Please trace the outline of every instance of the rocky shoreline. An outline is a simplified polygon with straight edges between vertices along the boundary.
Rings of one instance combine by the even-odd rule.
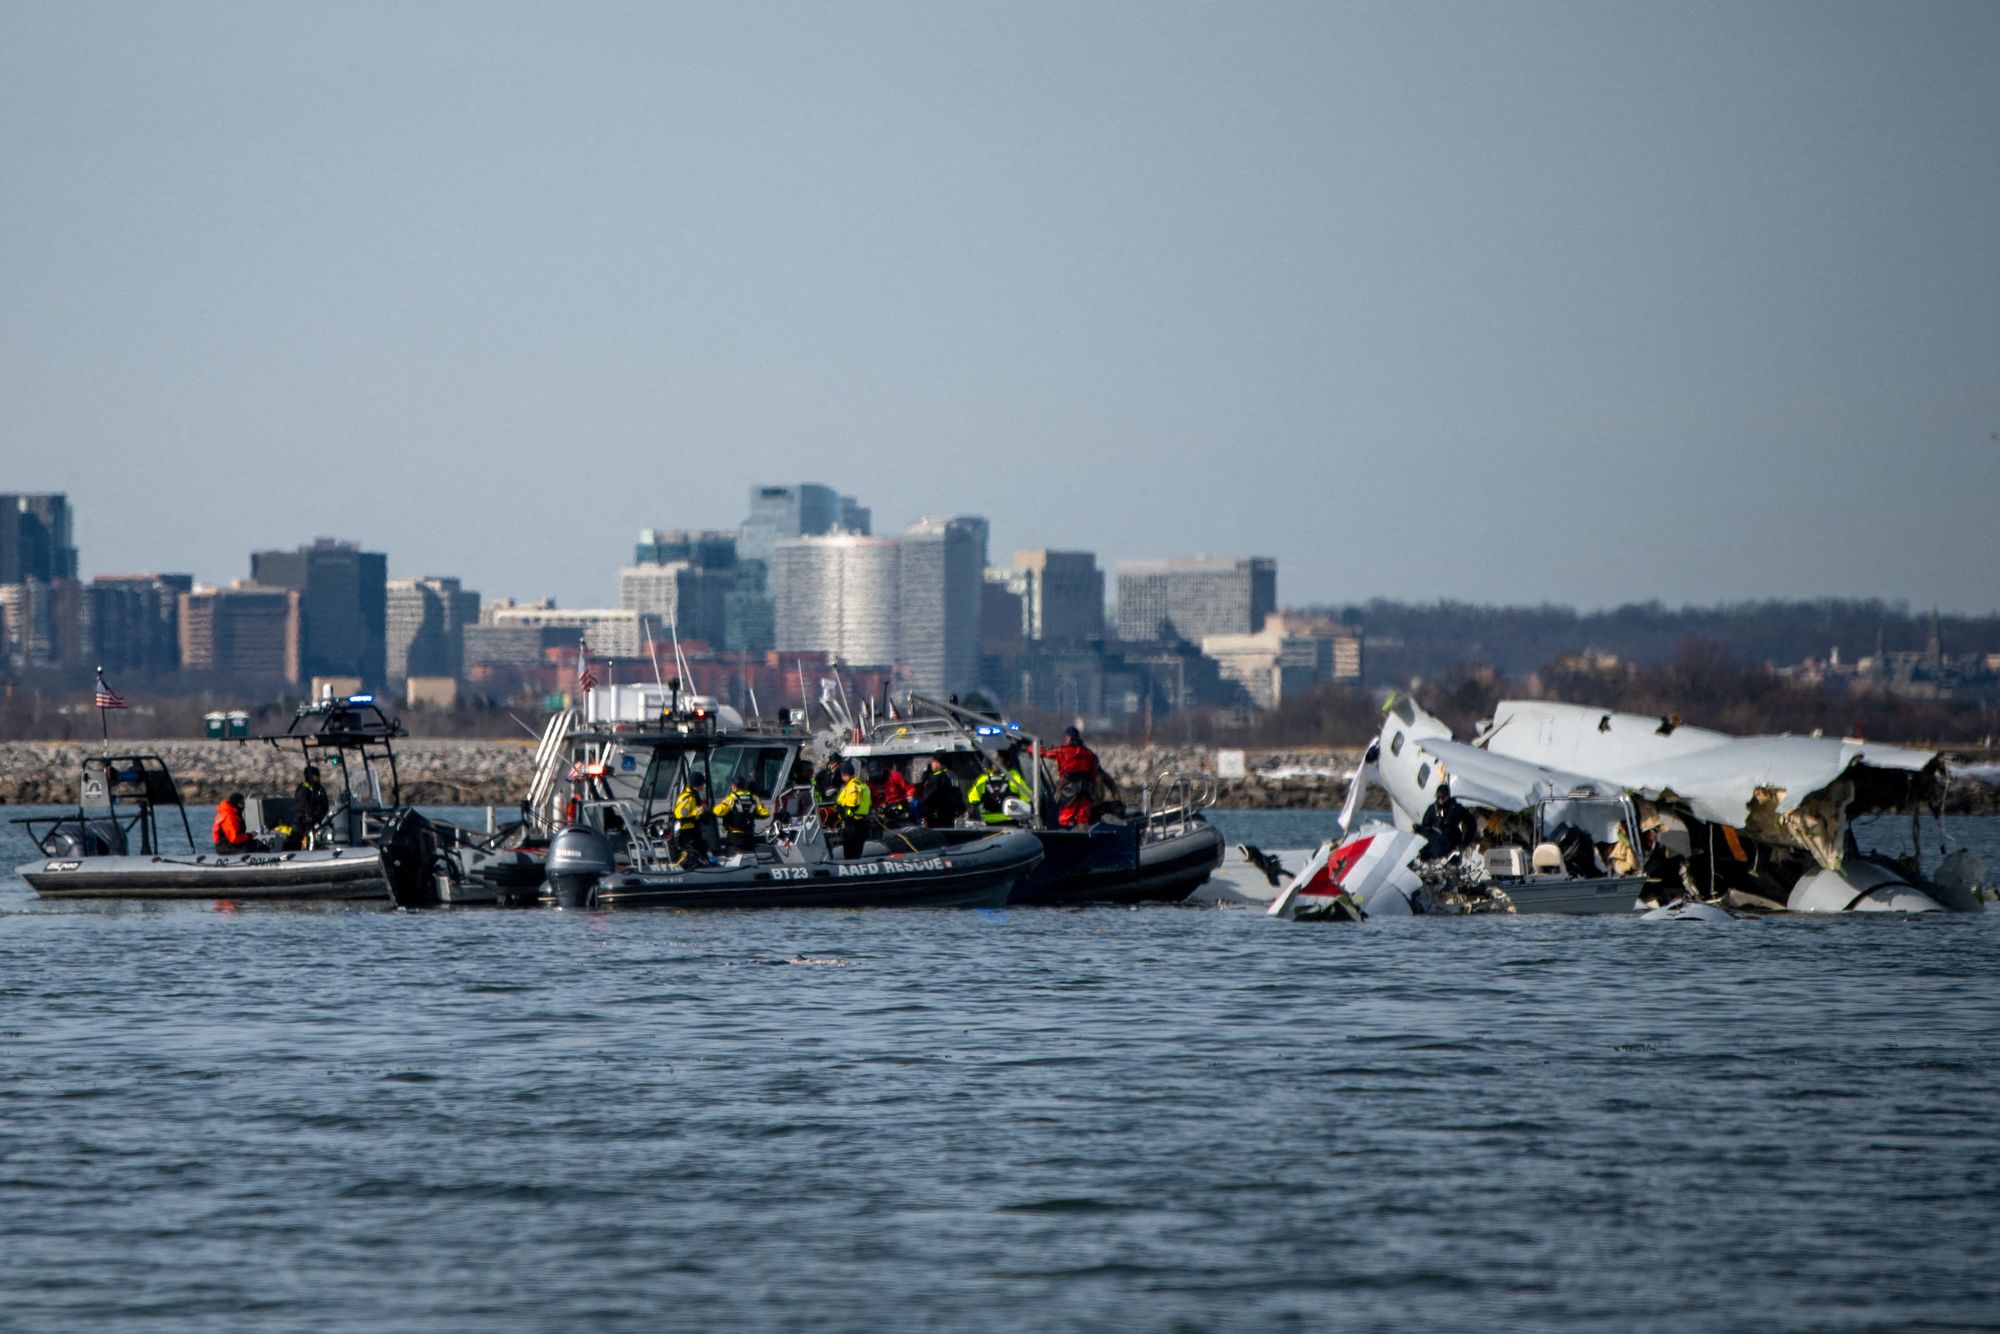
[[[511,806],[525,793],[531,775],[534,741],[522,740],[405,740],[396,745],[397,768],[405,798],[416,803]],[[1254,809],[1337,809],[1347,795],[1347,777],[1361,761],[1358,749],[1300,748],[1245,750],[1245,777],[1214,780],[1220,807]],[[298,753],[259,742],[173,740],[121,743],[120,750],[159,754],[175,774],[189,803],[210,803],[232,790],[269,795],[287,794],[298,778]],[[0,802],[17,805],[59,804],[75,800],[81,760],[99,747],[85,742],[0,742]],[[1150,781],[1160,794],[1159,775],[1178,771],[1213,775],[1216,753],[1214,748],[1105,746],[1099,758],[1133,805]],[[1950,814],[2000,814],[2000,786],[1962,779],[1951,783],[1946,808]]]

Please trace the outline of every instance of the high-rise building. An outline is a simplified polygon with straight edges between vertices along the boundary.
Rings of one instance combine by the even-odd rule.
[[[899,618],[900,652],[895,660],[905,666],[910,687],[936,696],[968,690],[979,685],[980,624],[988,534],[987,520],[975,516],[925,517],[909,525],[901,539]]]
[[[886,665],[898,662],[901,642],[898,630],[902,545],[893,539],[840,533],[787,539],[777,543],[772,564],[776,598],[775,640],[779,651],[828,654],[852,665]]]
[[[737,536],[738,559],[771,562],[779,542],[799,537],[824,534],[839,529],[866,534],[867,511],[859,507],[852,497],[842,497],[831,488],[818,484],[802,484],[752,486],[750,498],[750,510]],[[856,528],[847,527],[849,518],[859,518],[862,525]]]
[[[775,645],[776,604],[771,591],[769,568],[765,561],[744,560],[735,567],[730,591],[725,595],[724,636],[721,647],[732,653],[763,653]]]
[[[736,564],[738,556],[737,533],[725,530],[668,530],[649,528],[642,530],[634,553],[634,564],[665,564],[679,562],[706,569],[729,569]]]
[[[728,597],[728,625],[723,644],[733,652],[762,652],[777,644],[778,605],[783,596],[775,563],[778,543],[792,539],[841,531],[862,535],[870,533],[871,513],[852,496],[843,496],[822,484],[803,483],[788,485],[763,485],[751,487],[750,511],[737,535],[737,582]]]
[[[293,589],[238,581],[228,589],[198,586],[179,596],[178,613],[182,670],[192,672],[213,672],[235,683],[297,683],[301,680],[302,594]]]
[[[480,594],[463,588],[455,577],[412,577],[387,580],[385,594],[386,635],[385,639],[386,679],[397,683],[413,676],[460,677],[464,668],[464,631],[480,619]]]
[[[1030,549],[1013,552],[1013,567],[1019,576],[1019,591],[1023,600],[1023,633],[1027,639],[1051,643],[1084,643],[1104,638],[1104,576],[1091,552]]]
[[[86,611],[82,585],[72,577],[49,580],[30,578],[0,585],[0,662],[16,670],[71,668],[81,665],[84,654]]]
[[[179,624],[179,597],[193,589],[192,576],[184,574],[97,575],[86,589],[89,655],[106,669],[152,676],[177,671],[180,665]]]
[[[1024,647],[1024,597],[1018,585],[1018,572],[989,567],[984,574],[981,608],[981,651],[984,656],[1002,656],[1017,653]]]
[[[735,569],[705,569],[681,560],[669,563],[625,566],[620,572],[620,607],[646,616],[656,639],[675,637],[682,641],[698,641],[717,649],[726,648],[729,599],[735,588]]]
[[[1194,644],[1211,635],[1248,634],[1262,630],[1266,616],[1276,609],[1276,561],[1268,558],[1196,558],[1191,559],[1128,561],[1118,563],[1118,632],[1122,640],[1143,642],[1178,639]]]
[[[738,585],[737,535],[733,532],[645,529],[635,550],[635,562],[620,571],[620,607],[650,617],[652,625],[685,641],[699,641],[717,649],[728,647],[731,639],[730,615]]]
[[[639,658],[645,653],[641,613],[626,609],[562,609],[549,606],[490,606],[482,616],[482,624],[503,627],[526,627],[548,632],[566,630],[580,637],[592,658]],[[544,634],[545,647],[557,643],[557,636]]]
[[[32,579],[47,583],[62,579],[75,579],[78,574],[78,558],[72,535],[72,517],[65,493],[0,494],[0,584],[18,584]]]
[[[253,584],[296,590],[300,595],[300,672],[303,679],[319,676],[353,676],[372,689],[386,680],[386,555],[359,550],[355,544],[320,538],[293,551],[254,552],[251,564]]]

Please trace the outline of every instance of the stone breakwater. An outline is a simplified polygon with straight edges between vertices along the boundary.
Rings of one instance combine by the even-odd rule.
[[[404,798],[417,803],[512,806],[522,798],[530,781],[534,742],[523,740],[403,740],[395,749]],[[1216,779],[1219,806],[1256,809],[1337,809],[1346,797],[1347,777],[1360,763],[1359,750],[1319,748],[1246,749],[1244,777]],[[287,795],[299,777],[298,753],[258,742],[177,740],[121,743],[120,751],[158,754],[177,776],[185,801],[210,803],[232,790],[265,795]],[[0,800],[12,804],[59,804],[76,800],[81,760],[100,748],[83,742],[0,742]],[[1167,800],[1156,780],[1163,772],[1184,771],[1213,774],[1217,754],[1212,747],[1140,747],[1108,745],[1100,749],[1100,759],[1129,803],[1136,806],[1148,782],[1156,782],[1156,803]],[[2000,813],[2000,786],[1959,777],[1950,784],[1947,810],[1953,813]]]
[[[531,776],[534,742],[520,740],[403,740],[395,745],[396,769],[404,799],[421,804],[513,805],[525,794]],[[301,762],[296,748],[282,750],[264,742],[174,740],[119,743],[117,752],[157,754],[175,775],[185,802],[210,804],[231,791],[267,796],[288,795],[300,778]],[[101,748],[93,743],[0,742],[0,799],[13,804],[57,804],[76,801],[82,759]],[[337,774],[323,773],[322,780],[335,794],[341,789]]]

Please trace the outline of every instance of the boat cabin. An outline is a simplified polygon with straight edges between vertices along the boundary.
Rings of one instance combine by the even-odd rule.
[[[314,845],[367,845],[379,842],[402,807],[393,741],[408,736],[400,721],[385,714],[372,694],[332,695],[300,705],[284,733],[243,738],[243,744],[261,741],[281,750],[297,749],[301,773],[308,764],[316,768],[330,803],[329,814],[312,836]],[[246,797],[245,825],[253,831],[272,831],[295,826],[296,799],[288,795]]]

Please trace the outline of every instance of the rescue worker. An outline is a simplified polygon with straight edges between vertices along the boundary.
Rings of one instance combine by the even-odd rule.
[[[838,755],[830,755],[813,777],[813,785],[817,802],[821,805],[833,805],[844,783],[843,765]]]
[[[1102,772],[1097,755],[1085,745],[1077,727],[1072,725],[1064,729],[1062,745],[1044,751],[1044,756],[1056,765],[1058,779],[1057,802],[1057,825],[1064,827],[1089,825],[1094,815],[1096,792]]]
[[[954,826],[965,813],[967,805],[957,780],[948,768],[946,752],[938,751],[930,758],[918,795],[917,802],[919,817],[924,826],[934,828]]]
[[[217,854],[236,854],[256,850],[256,844],[248,835],[243,819],[244,796],[239,792],[231,792],[219,803],[212,831],[214,849]]]
[[[319,780],[319,771],[316,766],[308,764],[304,768],[302,777],[293,794],[294,808],[290,832],[285,841],[286,848],[295,850],[306,846],[313,832],[327,817],[330,807],[330,800]]]
[[[674,865],[683,867],[698,864],[708,864],[710,860],[701,824],[707,809],[704,775],[692,772],[687,778],[671,812],[674,823],[673,846],[675,852]]]
[[[712,808],[721,822],[725,848],[737,852],[754,852],[756,848],[755,820],[770,817],[771,811],[749,787],[746,779],[740,776],[732,780],[730,792]]]
[[[968,805],[979,813],[984,822],[990,825],[1005,825],[1018,823],[1015,818],[1004,811],[1006,798],[1015,797],[1032,806],[1032,790],[1020,774],[1007,766],[1001,755],[990,756],[990,768],[974,782],[968,797]]]
[[[1615,830],[1613,843],[1607,849],[1600,847],[1600,854],[1608,864],[1614,876],[1631,876],[1639,873],[1640,861],[1631,843],[1627,829],[1621,821]]]
[[[905,824],[911,819],[911,806],[917,790],[906,778],[898,765],[889,763],[878,787],[872,785],[876,818],[886,826]]]
[[[843,763],[839,770],[844,781],[834,801],[840,820],[842,854],[850,860],[859,858],[866,840],[872,806],[872,794],[868,784],[859,777],[853,763]]]
[[[1448,783],[1439,782],[1433,801],[1414,831],[1425,838],[1424,857],[1433,859],[1444,857],[1474,845],[1477,837],[1477,827],[1470,813],[1452,797]]]
[[[1662,840],[1656,824],[1642,824],[1641,844],[1646,856],[1641,868],[1647,880],[1639,898],[1651,906],[1658,906],[1693,895],[1694,889],[1688,874],[1688,861],[1673,852]]]

